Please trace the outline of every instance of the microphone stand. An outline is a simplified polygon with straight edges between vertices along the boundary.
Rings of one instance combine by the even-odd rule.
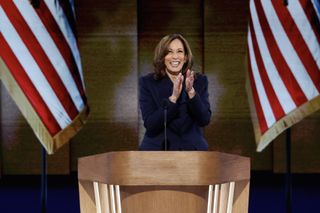
[[[164,111],[164,151],[167,151],[167,113],[168,101],[167,99],[163,99],[161,104]]]
[[[42,154],[41,171],[41,212],[43,213],[47,212],[47,191],[48,187],[47,175],[47,155],[46,151],[44,147],[42,147]]]

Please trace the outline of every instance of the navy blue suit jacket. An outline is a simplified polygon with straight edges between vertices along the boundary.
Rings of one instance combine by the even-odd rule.
[[[144,123],[146,130],[145,135],[139,147],[140,150],[164,150],[164,116],[163,101],[167,100],[167,136],[168,150],[208,150],[208,145],[203,135],[202,129],[201,127],[205,126],[210,122],[211,112],[208,97],[208,81],[206,76],[198,74],[194,82],[194,88],[197,94],[190,100],[184,89],[176,103],[170,102],[168,98],[172,95],[173,84],[167,76],[159,80],[155,80],[152,73],[147,75],[139,78],[139,103]]]

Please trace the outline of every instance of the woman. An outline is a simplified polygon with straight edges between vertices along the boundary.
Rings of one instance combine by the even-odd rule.
[[[139,149],[142,150],[164,150],[165,143],[164,114],[164,108],[166,108],[167,116],[166,122],[167,150],[208,150],[208,145],[203,135],[201,128],[209,124],[211,115],[210,106],[208,99],[208,81],[205,75],[196,74],[191,70],[193,63],[193,58],[191,50],[187,41],[179,34],[171,34],[162,38],[155,49],[154,64],[154,72],[140,78],[139,81],[139,102],[146,131],[145,135]]]

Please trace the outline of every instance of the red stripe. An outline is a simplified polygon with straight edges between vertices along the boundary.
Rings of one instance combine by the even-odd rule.
[[[318,42],[320,45],[320,22],[319,20],[316,12],[312,2],[310,1],[312,0],[300,0],[300,3],[305,12],[306,16],[310,23],[314,33],[316,36]]]
[[[308,47],[291,15],[286,6],[284,6],[281,2],[277,0],[273,0],[272,2],[279,18],[281,22],[284,29],[294,48],[302,62],[309,75],[312,80],[313,84],[317,87],[318,92],[320,92],[320,73],[317,65]]]
[[[250,29],[252,29],[251,34],[252,42],[255,56],[258,68],[266,94],[271,106],[274,115],[277,121],[286,115],[274,90],[271,83],[264,65],[262,57],[260,53],[254,29],[252,22],[252,17],[250,17],[249,21]]]
[[[85,104],[86,104],[86,99],[84,89],[82,85],[82,81],[80,75],[80,74],[70,48],[53,16],[52,15],[50,11],[46,5],[43,1],[41,1],[40,6],[36,11],[39,17],[46,27],[47,30],[50,35],[54,41],[61,54],[65,60],[67,65],[74,80]],[[56,3],[59,4],[58,0]]]
[[[268,22],[264,13],[260,0],[256,0],[255,2],[254,0],[257,10],[258,16],[263,33],[269,50],[274,63],[278,71],[281,78],[288,90],[288,91],[296,105],[296,106],[300,106],[301,105],[307,101],[307,99],[294,76],[291,71],[285,59],[284,59],[280,50],[273,35]]]
[[[19,86],[29,101],[31,105],[40,118],[44,125],[48,130],[52,137],[53,136],[58,133],[61,129],[59,125],[52,114],[47,106],[41,97],[39,93],[32,83],[14,54],[1,33],[0,34],[0,40],[1,56]]]
[[[263,113],[263,111],[258,95],[257,90],[254,79],[252,71],[250,56],[249,54],[248,57],[248,69],[250,82],[252,93],[254,103],[257,116],[260,128],[261,135],[263,135],[268,129],[267,123]],[[249,52],[249,47],[248,50],[247,52]]]
[[[7,11],[8,17],[18,33],[31,54],[35,60],[49,83],[57,96],[59,100],[72,120],[78,115],[78,111],[72,100],[70,95],[49,59],[36,38],[20,13],[12,1],[8,1],[3,4],[3,8]]]

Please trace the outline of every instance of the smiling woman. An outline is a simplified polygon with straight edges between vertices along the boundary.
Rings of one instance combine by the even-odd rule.
[[[174,39],[169,45],[168,52],[166,56],[165,55],[165,60],[166,72],[167,72],[171,75],[177,75],[182,69],[182,67],[186,61],[186,60],[183,43],[178,39]]]
[[[140,146],[140,150],[208,150],[208,145],[202,133],[201,127],[208,125],[210,121],[211,113],[208,97],[208,81],[205,75],[197,74],[191,70],[193,63],[193,58],[191,50],[187,41],[181,34],[172,34],[163,37],[155,48],[154,65],[154,72],[148,74],[140,78],[139,83],[139,102],[146,131],[145,135]]]

